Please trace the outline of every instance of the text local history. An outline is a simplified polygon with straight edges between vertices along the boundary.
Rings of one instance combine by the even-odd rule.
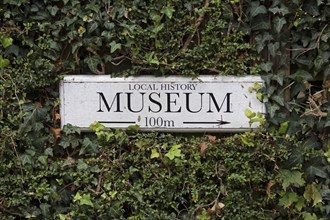
[[[231,106],[231,97],[232,93],[228,92],[224,94],[214,94],[211,92],[193,92],[196,88],[197,84],[172,84],[168,83],[160,84],[145,84],[141,83],[139,84],[128,84],[129,91],[118,92],[114,94],[105,94],[102,92],[96,92],[98,97],[98,108],[97,112],[119,112],[128,111],[134,113],[145,111],[153,113],[158,113],[162,111],[166,113],[179,113],[185,111],[191,113],[198,113],[202,111],[207,113],[220,112],[222,108],[224,113],[233,113]],[[176,91],[169,92],[169,91],[174,90]],[[192,103],[199,103],[192,105]]]

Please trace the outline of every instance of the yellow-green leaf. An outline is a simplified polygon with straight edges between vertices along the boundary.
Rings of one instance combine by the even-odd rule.
[[[303,195],[306,200],[309,201],[313,201],[313,206],[314,206],[319,203],[322,202],[322,197],[320,191],[319,186],[318,186],[314,183],[307,185],[305,189],[304,195]]]
[[[158,149],[152,149],[151,156],[150,158],[153,159],[154,158],[158,158],[160,155],[157,150]]]

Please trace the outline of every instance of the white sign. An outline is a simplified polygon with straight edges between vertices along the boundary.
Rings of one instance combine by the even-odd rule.
[[[257,76],[239,77],[201,76],[197,79],[176,76],[166,77],[155,77],[151,76],[120,78],[112,78],[108,75],[97,76],[81,75],[65,76],[60,86],[61,110],[61,122],[62,126],[69,123],[86,131],[93,122],[97,121],[109,128],[126,128],[131,125],[139,125],[142,130],[157,130],[166,131],[225,132],[242,131],[250,128],[249,120],[244,113],[247,108],[254,112],[264,113],[264,106],[256,97],[256,93],[251,93],[247,90],[257,82],[262,83],[261,78]],[[253,123],[252,127],[256,127],[259,123]]]

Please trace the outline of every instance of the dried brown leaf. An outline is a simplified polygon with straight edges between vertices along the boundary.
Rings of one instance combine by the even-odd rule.
[[[200,153],[201,157],[205,157],[205,152],[208,147],[208,144],[206,143],[202,143],[199,145],[200,149]]]
[[[208,137],[209,143],[213,145],[216,144],[216,136],[208,135]]]
[[[60,114],[59,113],[55,113],[54,116],[54,120],[60,120],[61,118]]]
[[[271,181],[273,180],[271,180],[267,183],[266,188],[266,192],[267,196],[269,196],[271,191],[271,187],[275,184]]]
[[[54,144],[57,140],[57,139],[61,137],[61,128],[57,128],[51,127],[51,131],[53,134],[55,139],[54,140]]]

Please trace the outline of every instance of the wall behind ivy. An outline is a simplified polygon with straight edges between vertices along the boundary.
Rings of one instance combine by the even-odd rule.
[[[252,1],[234,0],[154,1],[92,0],[88,1],[68,0],[5,0],[0,3],[0,139],[1,175],[0,214],[5,217],[65,218],[95,216],[98,212],[107,217],[127,218],[131,215],[141,219],[154,216],[172,218],[186,216],[203,219],[219,215],[237,219],[255,215],[266,218],[315,219],[326,216],[330,213],[329,178],[329,96],[330,52],[329,45],[330,29],[329,24],[330,0],[260,0]],[[235,152],[259,153],[266,156],[256,165],[248,164],[254,160],[245,154],[247,165],[241,168],[243,173],[227,168],[219,183],[218,172],[210,174],[205,171],[195,171],[200,164],[219,157],[204,158],[205,138],[170,136],[176,141],[163,148],[164,142],[154,143],[147,137],[119,131],[91,134],[82,134],[75,128],[67,127],[60,129],[58,83],[61,77],[69,74],[110,74],[114,76],[145,75],[184,75],[197,78],[200,74],[232,75],[261,74],[266,86],[259,91],[267,107],[265,130],[242,134],[236,139],[219,139],[218,148],[222,143],[233,148],[224,164],[235,167],[237,159]],[[102,158],[106,158],[113,165],[120,163],[134,164],[141,155],[148,159],[139,165],[141,170],[148,162],[150,153],[164,154],[192,145],[200,147],[194,152],[183,150],[188,155],[201,154],[197,164],[189,157],[188,173],[197,172],[213,181],[201,180],[190,186],[191,191],[180,194],[179,200],[192,202],[175,203],[174,196],[163,200],[170,204],[157,213],[150,203],[162,204],[141,188],[146,183],[132,184],[148,178],[135,171],[135,165],[118,165],[118,169],[131,169],[128,173],[122,172],[122,185],[129,193],[116,198],[117,186],[106,185],[103,176],[110,169]],[[162,178],[168,178],[179,167],[183,169],[186,157],[178,153],[177,161],[172,164],[165,160],[149,169],[155,169],[162,164],[168,171]],[[246,193],[247,186],[251,187],[251,205],[245,213],[234,208],[235,200]],[[261,167],[254,179],[246,179],[250,166]],[[218,194],[219,190],[214,186],[226,186],[232,194],[222,188],[221,194],[228,209],[222,207]],[[261,139],[277,150],[264,152],[263,144],[254,141]],[[104,215],[103,210],[110,209],[104,204],[110,200],[113,210]],[[148,194],[150,201],[142,203],[140,195]],[[268,159],[274,162],[273,166],[262,168]],[[151,213],[144,213],[137,210],[148,208]],[[106,193],[106,197],[99,195],[101,187]],[[212,187],[210,195],[205,190],[206,186]],[[239,150],[232,146],[231,142],[237,143]],[[166,181],[157,179],[161,187]],[[119,149],[119,154],[108,149]],[[151,134],[162,137],[167,134]],[[95,158],[99,158],[101,162],[94,162]],[[197,185],[203,187],[194,191]],[[75,181],[69,175],[75,175]],[[241,206],[244,201],[237,201]]]

